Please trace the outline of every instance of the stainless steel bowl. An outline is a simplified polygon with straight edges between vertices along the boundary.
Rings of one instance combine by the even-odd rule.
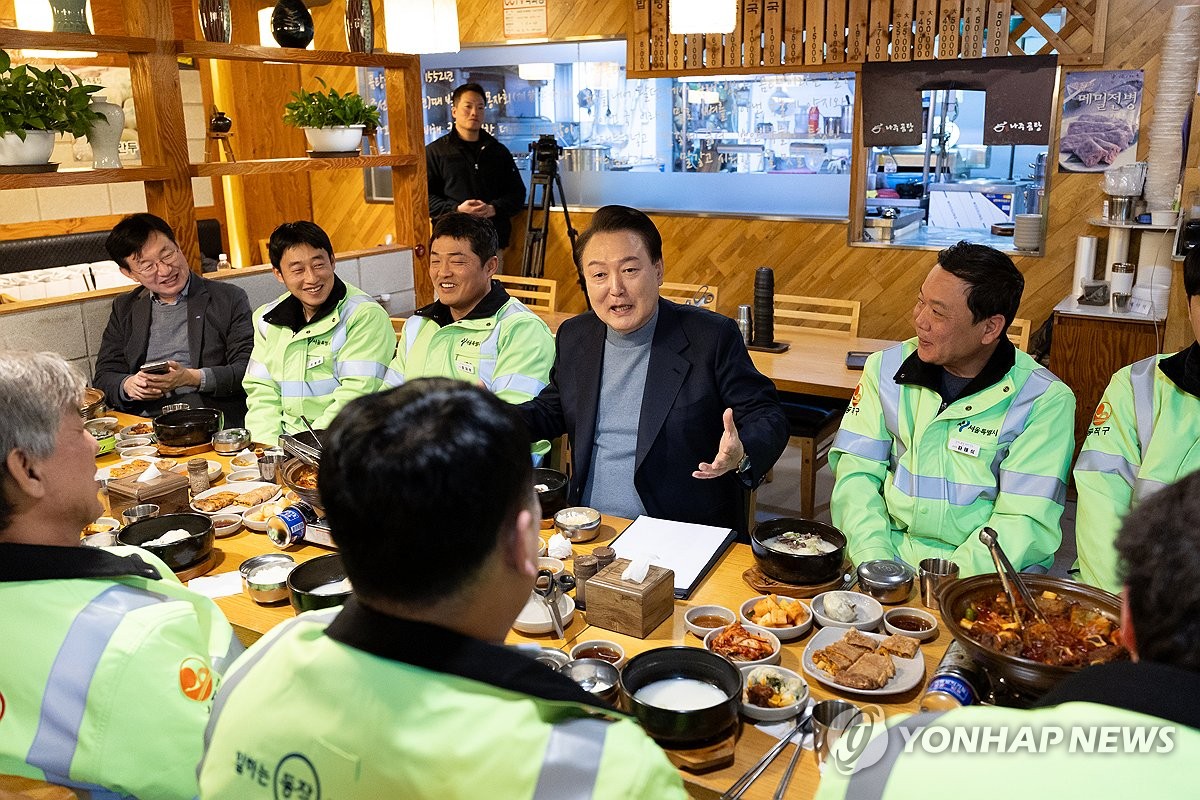
[[[580,506],[562,509],[554,515],[555,526],[565,538],[572,542],[579,543],[591,541],[598,535],[601,519],[600,512],[592,508]]]
[[[217,453],[225,455],[233,455],[248,447],[251,443],[251,438],[249,430],[245,428],[232,428],[220,430],[214,435],[212,441],[213,448]]]
[[[280,580],[265,580],[261,577],[266,571],[282,565],[287,565],[288,562],[275,561],[261,564],[253,568],[248,575],[243,576],[243,583],[247,592],[254,601],[261,604],[271,604],[288,600],[289,594],[286,575]]]
[[[861,563],[858,567],[858,582],[864,593],[884,604],[896,604],[906,602],[911,595],[915,582],[916,570],[906,563],[893,560],[874,560]]]

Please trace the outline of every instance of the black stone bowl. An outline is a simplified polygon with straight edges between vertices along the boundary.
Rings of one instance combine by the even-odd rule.
[[[751,534],[751,547],[758,566],[767,576],[781,582],[796,585],[813,585],[826,583],[839,575],[845,557],[846,537],[834,527],[817,521],[794,518],[777,518],[760,523]],[[787,553],[769,548],[763,543],[773,537],[788,532],[813,533],[837,547],[835,551],[819,555],[807,555]]]
[[[548,487],[547,491],[538,492],[538,497],[541,504],[543,519],[552,519],[557,512],[567,507],[568,479],[564,473],[553,469],[545,468],[534,468],[533,485],[544,485]]]
[[[738,668],[722,657],[704,649],[682,646],[673,646],[645,651],[628,661],[621,673],[620,685],[627,707],[648,734],[662,746],[669,748],[693,748],[716,742],[728,735],[737,724],[742,681]],[[696,679],[714,685],[725,694],[725,700],[711,707],[688,711],[674,711],[646,704],[633,697],[638,690],[656,681],[679,677]]]
[[[223,415],[220,410],[208,408],[189,408],[170,412],[160,415],[153,420],[154,431],[159,443],[174,447],[185,447],[210,443],[215,433],[223,427]]]
[[[117,543],[143,547],[166,563],[175,572],[181,572],[201,563],[211,555],[214,541],[214,529],[209,516],[193,513],[177,513],[151,518],[130,524],[117,533]],[[165,545],[147,546],[143,544],[175,529],[184,529],[192,535],[187,539]]]
[[[315,558],[300,564],[289,573],[287,581],[291,603],[297,613],[319,609],[343,605],[350,596],[350,592],[327,595],[313,594],[314,590],[322,586],[340,581],[347,577],[339,554],[334,553]]]

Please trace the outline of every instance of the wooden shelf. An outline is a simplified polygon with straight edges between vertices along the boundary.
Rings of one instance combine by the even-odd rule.
[[[84,34],[21,30],[12,28],[0,28],[0,49],[29,49],[67,51],[88,51],[112,53],[157,53],[172,52],[173,44],[169,42],[160,42],[151,38],[124,36],[99,36]]]
[[[190,165],[190,174],[194,177],[208,177],[234,175],[255,175],[323,171],[383,167],[401,167],[414,166],[418,159],[411,155],[375,155],[339,158],[290,158],[245,160],[234,162],[210,162]]]
[[[160,181],[170,178],[170,172],[166,167],[146,166],[115,169],[68,169],[55,172],[0,174],[0,189],[33,188],[145,181]]]
[[[273,47],[217,43],[191,40],[179,40],[175,44],[178,55],[223,60],[265,62],[282,62],[300,64],[314,64],[355,67],[382,67],[407,68],[417,61],[417,56],[397,53],[378,53],[372,54]]]

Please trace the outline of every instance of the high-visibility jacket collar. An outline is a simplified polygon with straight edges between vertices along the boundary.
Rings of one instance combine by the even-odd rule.
[[[1158,367],[1179,389],[1200,398],[1200,344],[1194,342],[1190,347],[1179,352],[1158,362]]]
[[[325,631],[329,637],[343,644],[379,657],[442,673],[450,674],[542,699],[586,705],[612,712],[602,701],[582,689],[573,681],[550,670],[533,659],[505,647],[484,642],[438,626],[391,616],[374,610],[352,598]]]
[[[121,556],[105,550],[81,545],[76,547],[5,543],[0,546],[0,582],[8,582],[86,578],[112,578],[129,576],[158,579],[162,577],[159,572],[136,555]]]
[[[499,281],[493,279],[491,283],[491,289],[476,305],[472,310],[459,321],[491,318],[509,300],[510,296]],[[455,322],[452,316],[451,309],[438,300],[414,312],[417,315],[430,319],[440,327],[445,327]]]
[[[973,378],[956,400],[960,400],[982,391],[1000,382],[1009,372],[1015,364],[1015,347],[1006,337],[1002,337],[982,371]],[[940,393],[944,368],[939,365],[923,362],[915,347],[892,378],[899,384],[908,384],[921,386]]]
[[[305,319],[303,306],[295,296],[289,295],[263,316],[263,320],[270,324],[289,328],[296,333],[332,314],[347,293],[347,285],[335,274],[333,287],[328,298],[318,309],[311,319]]]
[[[1120,662],[1088,667],[1064,679],[1034,705],[1038,707],[1053,706],[1068,702],[1088,702],[1125,709],[1200,729],[1200,673],[1177,667],[1143,660],[1139,662]]]

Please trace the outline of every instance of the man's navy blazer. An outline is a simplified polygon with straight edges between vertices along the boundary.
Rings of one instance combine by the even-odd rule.
[[[660,298],[639,421],[634,484],[648,514],[659,518],[721,526],[744,532],[743,492],[749,486],[756,486],[781,454],[788,441],[788,424],[772,382],[755,369],[734,320],[704,309],[679,305]],[[607,326],[591,311],[565,321],[557,332],[555,361],[549,383],[536,398],[518,406],[534,440],[554,438],[564,433],[570,437],[573,467],[569,501],[578,505],[591,463]],[[722,414],[727,407],[733,408],[735,424],[750,459],[750,473],[740,476],[734,470],[712,480],[692,477],[699,464],[716,458],[723,431]]]

